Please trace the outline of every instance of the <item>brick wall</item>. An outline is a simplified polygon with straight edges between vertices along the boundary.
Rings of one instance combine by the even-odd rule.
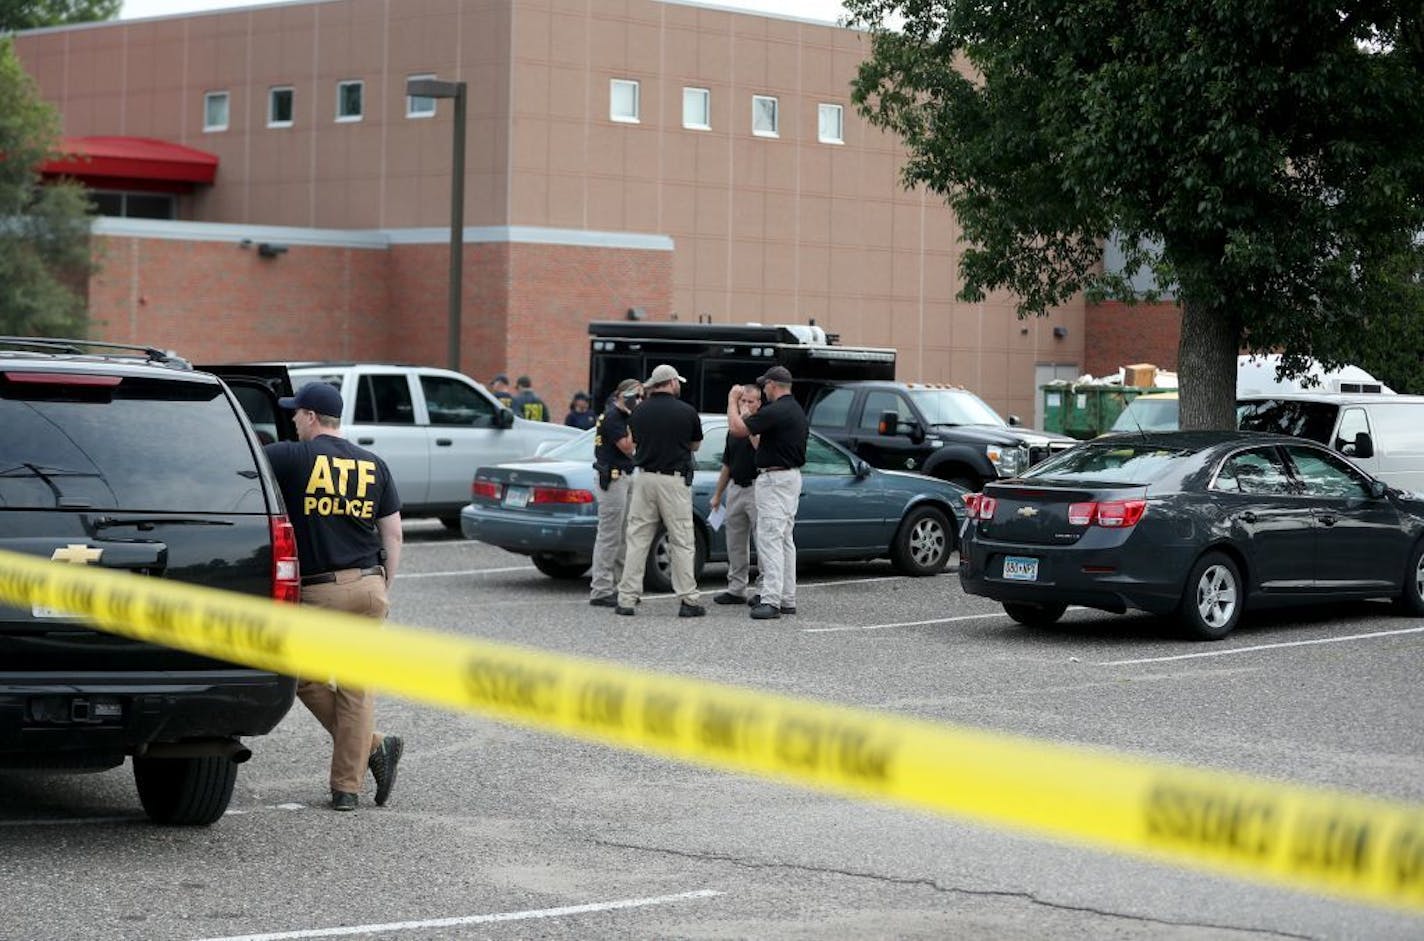
[[[1180,310],[1174,302],[1129,305],[1117,300],[1097,304],[1088,304],[1085,313],[1084,371],[1095,376],[1110,374],[1127,364],[1148,363],[1173,371],[1177,370],[1181,325]]]

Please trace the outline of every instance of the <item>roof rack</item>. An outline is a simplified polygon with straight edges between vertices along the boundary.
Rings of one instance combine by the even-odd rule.
[[[171,350],[166,351],[151,346],[105,342],[82,339],[0,336],[0,347],[12,347],[27,348],[40,352],[61,353],[73,355],[86,355],[86,348],[95,348],[100,351],[125,351],[142,354],[147,362],[173,366],[177,368],[192,369],[191,364]]]

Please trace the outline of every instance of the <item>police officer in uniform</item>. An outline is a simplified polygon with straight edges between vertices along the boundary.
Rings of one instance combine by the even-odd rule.
[[[503,407],[513,409],[513,396],[509,389],[509,377],[502,373],[494,377],[489,388],[491,393]]]
[[[700,446],[703,436],[700,418],[693,407],[679,398],[683,379],[671,365],[659,365],[644,384],[648,397],[630,414],[629,423],[635,445],[634,462],[639,470],[633,480],[627,529],[626,559],[614,612],[631,617],[642,590],[648,553],[661,522],[667,533],[673,588],[680,600],[678,617],[699,617],[705,615],[694,578],[695,542],[691,492],[694,468],[693,454]]]
[[[599,607],[617,607],[617,586],[625,564],[625,533],[628,515],[628,496],[633,477],[634,442],[628,426],[629,415],[642,399],[642,384],[636,379],[626,379],[619,383],[595,426],[595,469],[599,475],[598,524],[593,554],[590,604]]]
[[[516,415],[530,421],[539,421],[546,422],[550,420],[548,407],[544,402],[532,389],[532,381],[528,375],[520,375],[516,381],[517,393],[513,398],[511,407]]]
[[[754,487],[757,475],[752,438],[727,435],[721,470],[711,501],[711,508],[724,507],[724,522],[728,561],[728,589],[712,597],[715,603],[725,605],[748,603],[749,572],[752,541],[756,528],[756,511]],[[758,411],[761,404],[761,392],[755,385],[741,386],[740,405],[743,418]]]
[[[762,580],[760,601],[750,609],[752,619],[771,619],[796,612],[796,552],[792,533],[801,489],[801,467],[805,464],[809,424],[804,411],[791,395],[792,376],[784,366],[774,366],[756,380],[763,388],[767,402],[755,413],[743,419],[739,405],[740,387],[734,386],[728,396],[729,437],[758,436],[754,459],[758,472],[755,487],[758,562]]]
[[[388,589],[398,567],[402,543],[400,501],[389,471],[382,458],[345,440],[341,434],[342,397],[337,389],[329,383],[313,382],[302,387],[295,396],[278,400],[281,407],[292,410],[299,441],[270,443],[265,448],[295,532],[302,578],[302,603],[383,620],[389,611]],[[375,804],[384,806],[394,786],[404,743],[401,738],[374,731],[374,697],[364,690],[302,679],[297,694],[334,740],[329,779],[333,810],[355,811],[366,771],[371,770],[376,784]]]

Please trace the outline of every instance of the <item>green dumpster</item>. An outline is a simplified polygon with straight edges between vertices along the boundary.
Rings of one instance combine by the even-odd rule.
[[[1065,384],[1046,384],[1040,388],[1044,396],[1044,427],[1046,431],[1062,433],[1081,440],[1091,439],[1107,431],[1131,400],[1142,394],[1165,391],[1155,387],[1139,387],[1099,384]]]

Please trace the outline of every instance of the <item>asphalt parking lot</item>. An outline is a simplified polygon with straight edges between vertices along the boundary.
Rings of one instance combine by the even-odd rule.
[[[7,902],[0,937],[22,939],[881,937],[936,938],[1419,938],[1422,919],[1044,841],[1037,838],[708,771],[386,699],[378,707],[378,726],[407,738],[400,783],[389,807],[336,815],[325,808],[325,734],[299,704],[275,734],[255,741],[227,818],[210,829],[163,829],[144,821],[127,768],[95,776],[0,776],[0,881]],[[1053,631],[1019,628],[988,601],[963,595],[954,576],[900,578],[884,563],[803,570],[797,616],[753,623],[742,609],[711,606],[707,619],[678,620],[675,599],[650,597],[630,619],[586,605],[586,583],[547,580],[519,556],[445,536],[436,524],[412,523],[391,617],[399,621],[854,705],[1424,803],[1424,627],[1374,603],[1251,619],[1220,644],[1190,644],[1153,619],[1073,610]],[[710,568],[703,590],[718,590],[721,566]]]

